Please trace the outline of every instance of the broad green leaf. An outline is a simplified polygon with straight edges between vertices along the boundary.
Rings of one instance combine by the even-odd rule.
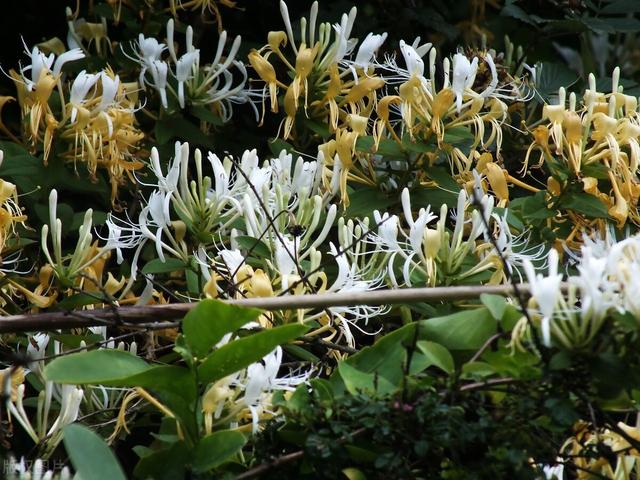
[[[79,293],[71,295],[65,298],[61,301],[56,304],[56,308],[60,310],[73,310],[83,306],[96,304],[101,303],[108,303],[108,299],[101,299],[101,295],[98,291],[97,294],[91,294]]]
[[[198,368],[199,380],[204,383],[213,382],[256,362],[279,346],[303,334],[308,330],[307,326],[299,324],[290,324],[266,330],[232,341],[211,353]]]
[[[640,12],[640,3],[636,0],[615,0],[602,7],[600,10],[600,14],[625,14],[637,12]]]
[[[89,428],[77,423],[68,425],[63,428],[63,440],[67,453],[76,472],[75,478],[82,480],[126,480],[126,477],[117,459],[103,439]]]
[[[101,349],[71,354],[54,359],[44,368],[44,375],[47,380],[68,384],[102,384],[115,381],[141,373],[152,368],[145,361],[127,352],[111,349]]]
[[[563,202],[561,205],[562,208],[570,209],[588,216],[592,218],[607,218],[609,217],[607,209],[604,203],[592,195],[585,193],[575,193],[565,198],[563,196]]]
[[[585,17],[580,20],[592,30],[599,32],[615,33],[630,32],[636,32],[640,31],[640,21],[634,18],[624,17],[603,17],[599,18],[591,17]]]
[[[357,217],[362,217],[373,216],[372,212],[377,209],[382,211],[386,210],[392,205],[397,202],[397,198],[392,197],[385,194],[376,188],[366,187],[355,189],[349,196],[350,202],[345,214],[350,218]]]
[[[551,96],[557,95],[559,87],[568,88],[578,80],[577,74],[563,64],[544,62],[536,66],[539,73],[536,84],[536,88],[547,102]]]
[[[243,434],[237,431],[223,430],[214,433],[203,438],[198,444],[195,450],[193,462],[193,469],[197,472],[205,472],[217,467],[238,453],[245,444],[247,440]]]
[[[497,330],[497,321],[485,306],[478,309],[462,311],[454,314],[420,321],[420,337],[440,344],[450,350],[472,350],[480,348]]]
[[[383,395],[388,394],[396,390],[397,386],[390,382],[385,378],[376,373],[369,373],[361,371],[345,362],[341,362],[338,366],[338,372],[348,392],[353,395],[358,393],[377,394]]]
[[[214,146],[211,137],[202,132],[198,126],[178,114],[156,121],[155,132],[157,142],[161,144],[166,143],[174,138],[178,138],[182,141],[187,141],[192,144],[211,148]]]
[[[165,258],[164,262],[160,259],[156,259],[152,260],[145,265],[141,271],[145,274],[151,274],[168,273],[176,271],[183,271],[186,267],[185,263],[181,260],[173,258]]]
[[[166,448],[161,449],[141,458],[134,470],[134,477],[139,479],[168,480],[181,479],[185,478],[185,473],[186,465],[191,462],[192,455],[192,451],[184,442],[180,441]]]
[[[447,349],[438,343],[423,340],[417,342],[417,347],[431,364],[432,365],[437,367],[449,374],[453,374],[455,367],[453,357]]]
[[[273,138],[269,140],[269,148],[274,157],[278,157],[283,150],[289,153],[295,153],[295,148],[291,144],[281,139],[277,138]]]
[[[375,139],[371,136],[362,136],[357,139],[356,148],[359,151],[370,153],[376,153],[386,158],[405,158],[406,154],[401,145],[394,141],[389,139],[382,139],[379,144],[377,151],[375,149]]]
[[[235,331],[244,325],[256,319],[261,314],[260,310],[245,308],[227,304],[217,300],[208,299],[200,301],[185,317],[182,324],[184,337],[194,356],[202,358],[222,339],[225,334]]]
[[[160,365],[153,366],[142,372],[133,375],[118,379],[104,382],[105,385],[128,387],[139,387],[161,391],[168,391],[191,397],[195,394],[192,392],[196,387],[194,376],[187,368],[171,365]]]
[[[506,301],[504,297],[498,295],[486,294],[481,294],[480,297],[481,302],[484,304],[496,320],[501,320],[505,312],[507,305]]]
[[[191,106],[189,110],[190,113],[199,119],[211,124],[212,125],[220,126],[224,123],[221,118],[209,109],[203,106]]]
[[[261,240],[254,238],[250,236],[241,236],[234,237],[236,241],[241,248],[248,251],[250,255],[259,258],[271,258],[271,252],[268,246]]]
[[[349,357],[345,362],[359,370],[368,373],[374,373],[385,378],[394,385],[398,385],[402,380],[406,355],[405,342],[410,342],[416,330],[416,323],[411,323],[400,328],[382,337],[372,346],[363,348],[361,351]]]

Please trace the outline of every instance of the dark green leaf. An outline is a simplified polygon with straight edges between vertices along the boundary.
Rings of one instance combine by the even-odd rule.
[[[208,299],[200,301],[183,319],[183,333],[187,344],[196,357],[203,357],[210,351],[212,347],[220,341],[225,334],[235,331],[244,325],[256,319],[261,314],[260,310],[245,308],[227,304],[217,300]]]
[[[478,309],[463,311],[451,315],[420,321],[420,337],[436,342],[451,350],[475,350],[481,347],[497,330],[497,321],[486,307]]]
[[[297,324],[292,324],[273,328],[233,341],[216,350],[209,355],[200,366],[198,370],[200,380],[204,383],[214,382],[249,365],[258,361],[277,347],[305,333],[309,329],[305,325]]]
[[[141,373],[151,368],[145,361],[127,352],[111,349],[102,349],[72,354],[54,359],[44,368],[44,375],[46,379],[57,383],[74,384],[100,384],[125,378]]]
[[[156,259],[152,260],[145,265],[142,270],[142,273],[147,274],[151,274],[168,273],[185,270],[186,266],[185,263],[181,260],[173,258],[165,258],[164,262],[160,259]]]
[[[70,424],[63,428],[63,440],[67,453],[76,472],[75,478],[82,480],[126,480],[126,477],[117,459],[108,446],[100,436],[87,427],[79,424]]]
[[[244,435],[240,432],[227,430],[222,430],[214,433],[203,438],[198,444],[195,450],[193,462],[193,469],[197,472],[205,472],[217,467],[235,455],[240,451],[247,441]]]
[[[426,358],[430,366],[432,365],[437,367],[449,374],[453,374],[455,367],[453,358],[450,352],[444,347],[437,343],[423,340],[416,343],[419,350]]]

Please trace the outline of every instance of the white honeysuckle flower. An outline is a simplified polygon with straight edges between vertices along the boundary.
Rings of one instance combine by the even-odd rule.
[[[236,282],[236,275],[239,270],[245,262],[245,258],[244,257],[239,250],[225,250],[218,251],[218,255],[221,260],[221,264],[224,270],[231,276],[233,281]]]
[[[84,397],[84,391],[74,385],[62,385],[61,402],[60,412],[47,434],[49,437],[56,433],[60,433],[63,427],[76,421],[78,417],[81,403]]]
[[[282,377],[278,377],[283,355],[282,348],[278,346],[275,350],[265,356],[262,360],[247,367],[243,380],[235,379],[230,383],[240,386],[244,390],[241,402],[251,411],[253,432],[257,432],[261,413],[271,408],[271,393],[276,390],[294,391],[297,386],[308,381],[311,374],[311,370],[297,374],[292,374]]]
[[[373,61],[378,50],[387,38],[387,33],[385,32],[381,34],[373,34],[371,31],[362,42],[359,48],[355,59],[353,62],[354,66],[366,70],[371,66],[371,62]]]
[[[117,263],[121,265],[123,258],[122,249],[127,249],[136,247],[142,242],[144,237],[141,230],[138,225],[129,220],[128,222],[124,222],[109,213],[107,217],[106,223],[108,230],[108,236],[106,240],[105,248],[111,250],[116,250]]]
[[[515,272],[521,279],[520,269],[523,265],[524,260],[527,259],[531,262],[540,262],[545,260],[548,254],[545,245],[539,245],[529,246],[529,238],[526,231],[514,236],[508,224],[507,219],[508,210],[505,210],[502,216],[494,214],[492,216],[495,225],[499,231],[495,241],[499,253],[506,262],[510,274]]]
[[[338,273],[335,280],[327,289],[328,292],[344,293],[347,292],[361,292],[374,290],[379,287],[381,281],[381,277],[370,280],[364,279],[356,263],[350,264],[348,259],[344,252],[339,253],[334,244],[330,242],[330,254],[334,256],[335,260],[338,265]],[[358,305],[356,306],[338,306],[328,307],[328,310],[340,320],[339,327],[343,331],[347,343],[351,346],[355,346],[355,341],[350,329],[351,326],[365,334],[370,334],[374,335],[379,332],[365,332],[358,324],[361,320],[366,325],[369,319],[380,315],[389,310],[387,306],[378,306]]]
[[[147,184],[140,182],[142,185],[153,186],[157,187],[162,192],[168,194],[174,192],[177,188],[181,170],[182,151],[180,142],[176,142],[174,148],[174,156],[170,164],[166,175],[163,173],[159,157],[159,153],[156,147],[153,146],[150,157],[150,165],[153,173],[157,180],[157,184]]]
[[[543,465],[542,467],[544,478],[544,480],[562,480],[564,477],[564,465],[561,459],[558,459],[558,463],[552,466],[550,465]]]
[[[374,210],[373,214],[374,222],[378,226],[374,241],[389,251],[394,252],[400,249],[398,238],[398,224],[399,220],[397,215],[391,215],[385,211],[382,216],[378,210]]]
[[[349,55],[357,43],[357,39],[350,38],[357,11],[355,7],[353,7],[348,14],[344,14],[342,15],[340,24],[334,24],[333,27],[335,34],[335,40],[332,48],[335,52],[333,56],[333,62],[339,63],[343,60],[345,56]]]
[[[41,73],[44,72],[51,71],[51,68],[55,59],[55,55],[51,52],[48,56],[41,52],[37,46],[34,46],[30,52],[23,40],[23,43],[25,47],[25,53],[31,58],[31,64],[21,69],[21,72],[26,83],[29,91],[31,91],[40,78]],[[31,78],[27,79],[25,74],[29,69],[31,72]]]
[[[72,106],[72,110],[70,119],[71,123],[75,123],[77,112],[77,107],[81,106],[85,101],[88,94],[101,76],[98,74],[87,74],[86,70],[82,70],[76,77],[72,84],[69,98],[69,102]]]
[[[465,90],[472,87],[477,72],[478,64],[477,56],[470,62],[466,56],[460,53],[454,54],[452,65],[453,72],[452,77],[451,87],[456,97],[456,103],[458,114],[461,109]]]
[[[408,44],[404,40],[400,40],[400,48],[409,76],[413,76],[424,77],[424,62],[419,54],[414,47]]]
[[[282,289],[287,291],[289,284],[289,280],[294,273],[297,272],[297,265],[296,261],[299,256],[297,248],[299,244],[294,240],[292,240],[284,236],[279,236],[279,238],[274,239],[275,247],[274,255],[275,266],[282,279]]]
[[[166,48],[166,44],[158,42],[154,37],[146,37],[140,32],[136,45],[138,49],[137,54],[139,59],[149,64],[152,62],[160,59],[162,54]]]
[[[151,74],[154,83],[148,83],[159,93],[163,108],[168,109],[168,103],[166,90],[167,82],[168,65],[163,60],[154,60],[149,64],[148,68]]]
[[[30,64],[20,69],[21,74],[28,90],[31,92],[43,73],[50,72],[55,76],[59,75],[64,64],[73,61],[84,58],[84,53],[79,49],[72,49],[59,55],[57,59],[54,53],[46,55],[35,45],[30,52],[23,39],[23,44],[25,49],[25,53],[30,57]],[[30,78],[27,77],[26,72],[31,72]]]
[[[432,221],[437,218],[435,214],[431,214],[430,205],[427,209],[421,208],[417,218],[411,223],[410,230],[408,237],[409,243],[414,253],[418,255],[423,261],[425,261],[423,245],[428,224]]]
[[[617,282],[609,280],[607,271],[608,261],[607,256],[599,256],[588,246],[583,245],[581,251],[582,255],[578,267],[579,275],[570,277],[569,282],[577,286],[580,290],[580,307],[582,318],[587,319],[602,320],[610,309],[619,305],[620,300],[618,294],[620,286]],[[625,305],[626,309],[636,312],[640,311],[629,307],[629,305]],[[640,273],[636,265],[631,264],[630,267]]]
[[[214,188],[210,190],[211,196],[218,200],[227,197],[230,193],[231,188],[230,184],[231,178],[230,172],[231,166],[231,162],[226,161],[223,163],[218,156],[210,152],[209,153],[208,158],[211,164],[213,172]]]
[[[526,259],[522,262],[527,276],[531,291],[532,298],[536,301],[539,310],[542,315],[541,327],[544,346],[551,347],[551,327],[550,322],[561,294],[560,287],[562,280],[562,275],[558,273],[558,264],[559,258],[556,249],[551,249],[548,258],[548,275],[536,274],[535,269],[530,260]]]
[[[491,54],[487,54],[485,57],[485,60],[489,66],[490,71],[492,77],[490,83],[483,92],[479,93],[481,97],[486,98],[492,96],[496,92],[496,88],[498,84],[498,76],[496,67]]]
[[[183,54],[180,59],[176,61],[176,71],[175,75],[178,82],[178,99],[181,108],[185,108],[184,87],[185,82],[193,76],[193,66],[199,64],[199,50],[194,50],[194,51]]]
[[[37,333],[29,338],[27,346],[27,355],[30,360],[29,367],[32,370],[41,375],[44,365],[43,359],[45,355],[46,348],[49,343],[50,339],[49,335],[45,333]]]
[[[85,56],[82,50],[78,48],[76,48],[65,52],[58,56],[53,66],[52,72],[55,76],[59,75],[64,64],[84,58]]]
[[[169,226],[171,220],[168,214],[168,207],[170,200],[170,194],[165,193],[158,191],[154,191],[150,196],[147,205],[141,211],[139,215],[139,223],[142,234],[147,238],[155,242],[156,251],[161,261],[165,262],[164,249],[168,246],[162,240],[162,232],[165,227]],[[156,233],[151,232],[149,226],[156,228]]]
[[[119,76],[115,75],[113,79],[104,71],[100,73],[100,77],[102,90],[100,103],[97,107],[98,111],[103,111],[113,104],[117,93],[120,82]]]

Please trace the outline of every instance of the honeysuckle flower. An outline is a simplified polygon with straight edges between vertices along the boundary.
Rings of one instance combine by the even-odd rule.
[[[241,400],[243,404],[247,406],[251,413],[253,433],[257,433],[261,414],[269,410],[271,404],[270,400],[272,392],[276,390],[294,391],[297,386],[308,381],[312,371],[302,372],[296,375],[289,375],[278,378],[278,374],[282,361],[282,351],[281,347],[277,347],[274,351],[266,355],[261,362],[257,362],[247,367],[246,374],[243,379],[239,382],[244,389],[244,393]]]
[[[330,243],[330,254],[334,257],[338,267],[338,273],[334,281],[327,289],[328,292],[344,293],[347,292],[361,292],[373,290],[379,287],[381,281],[380,277],[368,280],[364,278],[355,262],[350,264],[344,252],[339,252],[333,243]],[[378,332],[368,333],[360,327],[358,323],[368,324],[369,319],[380,315],[389,309],[385,306],[378,306],[358,305],[349,307],[328,307],[328,309],[339,321],[339,327],[344,334],[346,342],[352,346],[356,344],[350,327],[353,327],[366,334],[374,334]]]
[[[72,107],[70,122],[75,123],[78,109],[85,101],[88,94],[101,76],[97,74],[87,74],[86,70],[82,70],[76,77],[72,85],[70,93],[69,103]]]
[[[478,64],[477,56],[470,62],[466,56],[460,53],[456,53],[454,56],[452,65],[453,71],[451,87],[456,97],[456,103],[458,114],[460,111],[462,106],[463,96],[466,89],[472,86],[477,72]]]
[[[556,250],[552,249],[549,254],[548,259],[548,275],[536,274],[535,269],[530,260],[524,258],[523,265],[530,286],[532,298],[535,302],[542,316],[541,324],[542,338],[545,346],[551,347],[551,325],[552,317],[561,294],[560,289],[560,285],[562,281],[562,275],[558,273],[558,262],[559,258]]]
[[[105,111],[109,107],[113,105],[116,100],[120,84],[120,80],[118,75],[112,76],[104,71],[100,73],[100,81],[102,90],[100,102],[97,108],[98,111]]]
[[[162,105],[166,110],[168,107],[168,103],[166,90],[167,84],[168,65],[164,62],[160,60],[154,60],[148,64],[148,69],[150,72],[154,83],[145,82],[157,90],[160,96]]]
[[[185,108],[184,83],[193,76],[193,68],[199,61],[199,50],[193,50],[195,51],[184,53],[176,63],[176,78],[178,82],[178,99],[181,108]]]

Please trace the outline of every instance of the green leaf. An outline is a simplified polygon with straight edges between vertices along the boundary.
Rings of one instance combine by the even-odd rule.
[[[203,133],[200,128],[179,114],[162,119],[156,122],[155,130],[154,130],[157,142],[160,144],[164,144],[175,138],[179,138],[182,141],[186,141],[194,145],[202,146],[212,148],[214,147],[211,137]]]
[[[501,320],[505,312],[507,305],[506,301],[504,297],[498,295],[486,294],[481,294],[480,299],[482,303],[486,306],[496,320]]]
[[[175,443],[167,448],[157,450],[150,454],[141,458],[134,470],[134,478],[160,480],[168,480],[181,479],[185,478],[185,470],[186,466],[191,460],[191,450],[184,442],[180,441]]]
[[[238,453],[245,444],[247,440],[243,434],[237,431],[223,430],[214,433],[203,438],[198,444],[195,450],[193,462],[193,468],[195,472],[205,472],[217,467]]]
[[[477,309],[462,311],[454,314],[420,321],[420,337],[440,344],[450,350],[478,350],[497,330],[497,321],[486,307]]]
[[[338,371],[343,382],[347,390],[351,395],[355,395],[361,393],[385,395],[395,391],[397,387],[387,379],[377,373],[368,373],[357,369],[345,362],[341,362],[338,366]]]
[[[404,346],[405,342],[409,342],[415,334],[416,328],[416,323],[411,323],[400,328],[382,337],[372,346],[363,348],[361,351],[353,355],[346,360],[347,363],[361,371],[369,373],[375,373],[385,378],[393,384],[397,385],[402,381],[404,364],[406,356],[406,351]]]
[[[375,139],[371,136],[362,136],[357,139],[356,144],[356,150],[368,153],[376,153],[387,158],[404,158],[406,155],[403,147],[393,140],[386,139],[382,139],[379,144],[377,151],[375,149]]]
[[[622,17],[603,17],[599,18],[591,17],[583,17],[581,20],[585,25],[596,32],[617,33],[629,32],[630,33],[640,31],[640,21],[634,18]]]
[[[389,196],[385,194],[376,188],[364,187],[356,190],[349,194],[350,204],[346,211],[347,217],[352,218],[357,217],[361,218],[373,215],[373,210],[379,210],[383,211],[388,209],[392,205],[397,202],[397,198]]]
[[[278,157],[282,150],[284,150],[288,153],[295,153],[295,148],[289,143],[279,138],[269,139],[269,148],[274,157]]]
[[[600,14],[626,14],[631,13],[640,12],[640,3],[636,0],[615,0],[610,3],[606,5],[600,10]]]
[[[547,102],[551,96],[557,95],[559,87],[568,88],[579,79],[576,73],[563,64],[544,62],[536,66],[539,72],[536,84],[536,88]]]
[[[101,295],[99,292],[97,294],[93,294],[77,293],[65,298],[61,301],[56,304],[56,308],[60,310],[73,310],[83,306],[96,304],[101,303],[108,303],[108,299],[100,299]]]
[[[147,274],[151,274],[170,273],[176,271],[180,271],[184,270],[187,266],[183,261],[178,259],[172,258],[165,258],[164,263],[160,258],[149,261],[142,269],[142,273]]]
[[[269,248],[263,241],[250,236],[238,236],[234,238],[238,244],[241,248],[245,250],[250,251],[250,255],[259,258],[271,258],[271,252]]]
[[[261,312],[260,310],[240,307],[223,303],[218,300],[207,299],[200,301],[183,319],[183,333],[187,344],[196,357],[203,357],[222,339],[225,334],[235,331],[244,325],[258,318]]]
[[[199,119],[216,126],[220,126],[224,123],[221,118],[209,109],[203,106],[191,106],[189,110],[190,113]]]
[[[500,15],[514,18],[531,25],[536,25],[536,21],[520,7],[514,4],[508,4],[504,6],[500,12]]]
[[[592,195],[585,193],[575,193],[566,196],[569,198],[562,197],[564,201],[561,204],[563,208],[570,209],[588,216],[592,218],[609,218],[607,208],[604,203]]]
[[[423,340],[416,343],[417,347],[428,360],[429,364],[437,367],[449,374],[453,374],[455,367],[453,357],[447,349],[438,343]]]
[[[151,368],[145,361],[129,353],[112,349],[101,349],[72,354],[54,359],[44,368],[44,377],[48,380],[58,383],[71,384],[103,384],[139,374]]]
[[[291,324],[270,329],[239,339],[232,341],[211,353],[198,368],[199,380],[204,383],[214,382],[251,364],[256,362],[279,346],[303,334],[308,330],[307,326],[299,324]]]
[[[195,376],[186,368],[173,365],[160,365],[151,367],[147,370],[139,373],[118,379],[103,382],[106,385],[126,387],[139,387],[161,391],[167,391],[179,394],[186,398],[191,398],[195,399]]]
[[[63,428],[63,440],[67,453],[76,472],[75,478],[82,480],[126,480],[126,477],[116,457],[101,437],[90,429],[80,424],[70,424]]]

